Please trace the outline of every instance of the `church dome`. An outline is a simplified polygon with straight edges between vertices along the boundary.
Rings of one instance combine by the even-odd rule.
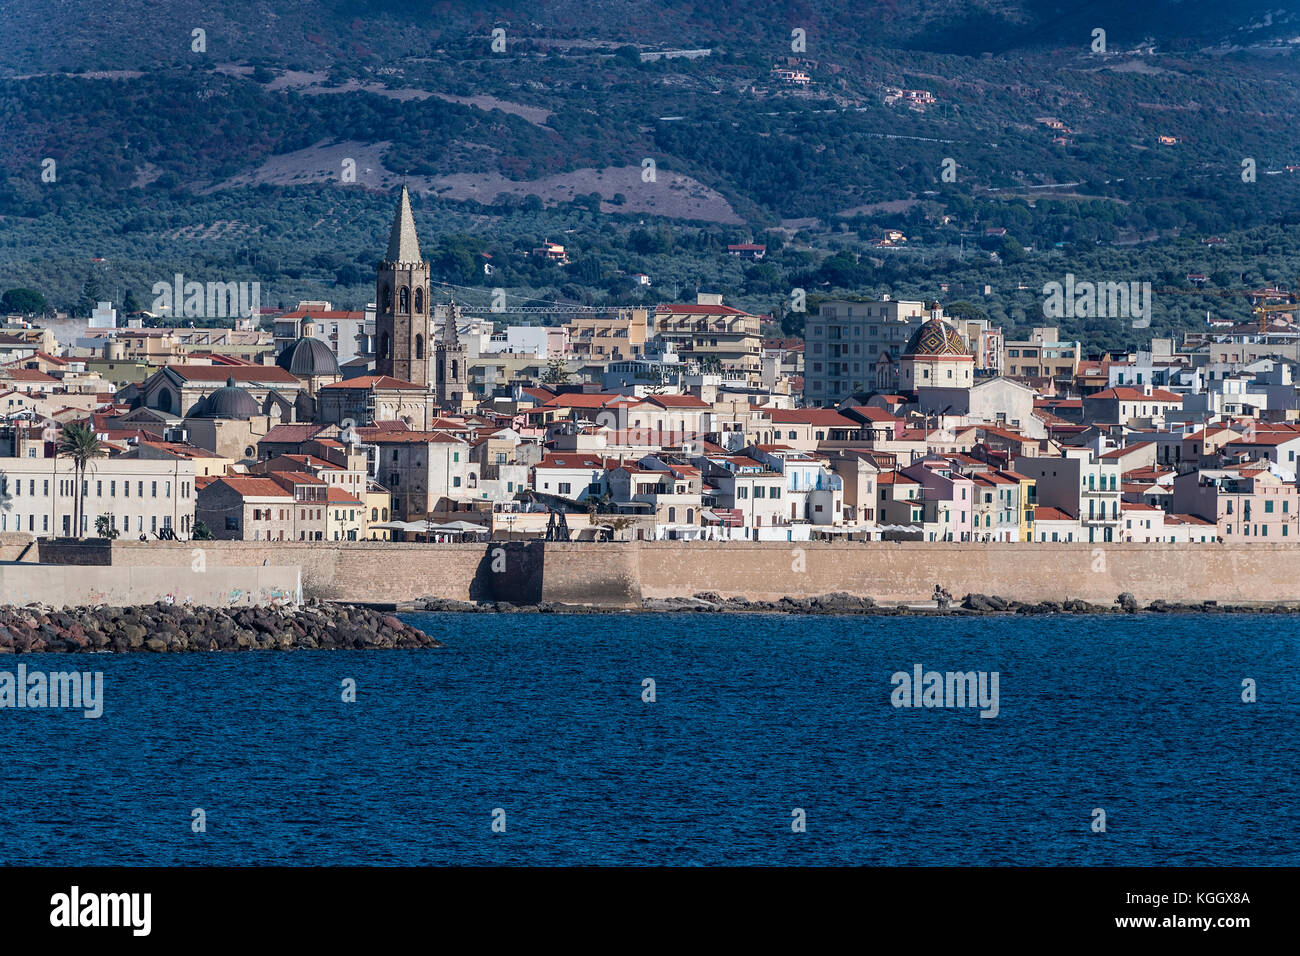
[[[337,358],[328,345],[318,339],[311,337],[301,337],[284,349],[277,358],[276,365],[297,377],[327,376],[341,374]]]
[[[194,405],[187,417],[206,419],[232,419],[247,420],[261,413],[256,401],[248,391],[235,385],[233,377],[228,377],[226,385],[212,392]]]
[[[903,356],[970,356],[969,352],[959,333],[949,324],[938,318],[931,318],[925,322],[916,330],[908,341],[903,351]]]

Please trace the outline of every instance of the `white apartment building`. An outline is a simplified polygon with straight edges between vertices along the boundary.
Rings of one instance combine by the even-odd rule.
[[[104,458],[89,462],[82,485],[84,501],[80,535],[96,536],[96,518],[106,516],[121,537],[152,535],[166,528],[184,536],[192,533],[195,502],[193,461]],[[0,531],[24,532],[39,536],[72,536],[77,483],[71,458],[0,458]]]
[[[1040,506],[1061,511],[1081,524],[1081,540],[1102,542],[1119,541],[1123,507],[1120,484],[1121,467],[1118,461],[1095,457],[1089,448],[1067,448],[1057,458],[1017,457],[1014,470],[1019,474],[1035,479],[1037,501]]]

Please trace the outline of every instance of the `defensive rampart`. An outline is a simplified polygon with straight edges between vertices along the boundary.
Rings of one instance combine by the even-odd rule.
[[[505,600],[519,605],[547,601],[635,608],[645,598],[688,596],[705,590],[752,600],[810,597],[841,591],[886,602],[926,601],[937,583],[958,598],[972,591],[1023,601],[1081,599],[1109,606],[1120,592],[1131,592],[1139,602],[1277,603],[1300,600],[1300,546],[1275,544],[901,543],[687,543],[669,542],[454,544],[207,542],[40,542],[41,563],[77,563],[160,568],[199,565],[207,568],[296,565],[302,569],[303,596],[345,601],[400,602],[430,596],[459,600]]]

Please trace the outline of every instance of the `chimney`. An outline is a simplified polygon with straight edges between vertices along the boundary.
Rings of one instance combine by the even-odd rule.
[[[1152,395],[1153,391],[1153,387],[1151,383],[1147,383],[1143,385],[1143,393],[1146,397]]]

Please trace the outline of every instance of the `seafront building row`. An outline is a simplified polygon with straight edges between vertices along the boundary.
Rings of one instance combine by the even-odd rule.
[[[693,302],[577,314],[565,324],[497,327],[436,291],[403,189],[370,309],[353,314],[313,301],[281,313],[235,320],[229,329],[150,328],[148,316],[133,316],[119,329],[106,303],[91,325],[56,334],[36,317],[12,316],[0,336],[0,532],[30,536],[189,537],[271,541],[428,540],[546,536],[551,538],[800,541],[818,538],[971,542],[1286,542],[1297,538],[1300,390],[1295,383],[1300,327],[1275,308],[1267,325],[1217,328],[1175,341],[1157,338],[1139,352],[1088,357],[1053,326],[1010,341],[987,321],[948,317],[938,301],[824,301],[808,318],[802,340],[762,337],[765,320],[700,293]],[[89,434],[94,450],[79,463],[68,437]]]

